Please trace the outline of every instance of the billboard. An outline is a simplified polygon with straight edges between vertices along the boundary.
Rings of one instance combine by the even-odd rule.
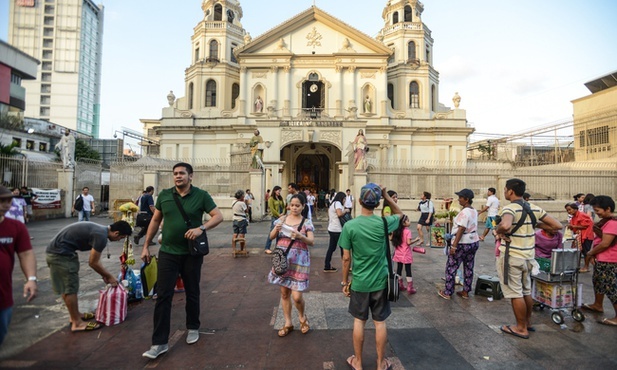
[[[32,201],[32,209],[61,209],[61,189],[48,189],[32,188],[32,192],[38,197]]]

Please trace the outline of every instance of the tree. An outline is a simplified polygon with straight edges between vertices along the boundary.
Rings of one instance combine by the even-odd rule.
[[[494,159],[495,155],[495,149],[489,142],[488,145],[480,144],[478,146],[478,152],[479,150],[482,154],[487,156],[489,160],[490,159]]]
[[[22,131],[24,127],[23,123],[23,119],[19,116],[11,115],[5,113],[0,115],[0,128],[5,129],[18,131]]]
[[[0,143],[0,155],[7,156],[14,156],[20,154],[20,152],[16,149],[19,145],[15,142],[14,142],[9,145],[5,145]]]
[[[74,158],[77,160],[82,159],[87,159],[100,160],[100,153],[91,148],[89,144],[85,141],[76,137]],[[55,152],[57,157],[57,160],[60,161],[60,151],[56,150]]]

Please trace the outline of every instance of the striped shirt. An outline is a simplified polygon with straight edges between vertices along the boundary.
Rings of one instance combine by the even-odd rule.
[[[528,214],[523,224],[515,233],[510,236],[510,256],[526,259],[533,259],[535,256],[535,231],[532,225],[531,217]],[[508,214],[513,216],[512,226],[511,229],[515,227],[522,215],[522,205],[515,203],[511,203],[504,207],[501,213],[501,216]],[[546,212],[542,209],[530,203],[528,203],[537,220],[539,221],[546,216]],[[503,240],[499,249],[501,253],[505,253],[505,247],[506,241]]]

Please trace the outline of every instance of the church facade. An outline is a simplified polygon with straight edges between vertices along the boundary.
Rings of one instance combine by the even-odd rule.
[[[453,97],[454,109],[439,103],[439,74],[433,66],[433,39],[430,31],[422,21],[423,4],[416,0],[388,0],[382,14],[384,25],[375,38],[369,36],[314,6],[253,39],[241,25],[242,9],[238,0],[203,0],[204,19],[194,28],[192,39],[192,64],[186,69],[184,96],[178,97],[172,92],[168,95],[169,106],[164,108],[161,120],[142,120],[150,136],[154,133],[160,143],[159,155],[168,159],[217,158],[228,161],[249,152],[249,142],[257,129],[264,141],[260,146],[267,188],[295,181],[303,187],[319,189],[344,189],[351,186],[355,175],[395,163],[408,163],[432,161],[465,163],[468,137],[474,131],[467,123],[466,112],[459,108],[460,96]],[[354,154],[360,129],[364,134],[363,142],[368,149],[360,157]]]

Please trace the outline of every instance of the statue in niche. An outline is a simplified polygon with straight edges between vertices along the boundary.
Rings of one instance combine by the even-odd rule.
[[[64,135],[58,143],[56,144],[55,149],[60,151],[60,156],[62,160],[63,164],[63,168],[67,169],[70,168],[74,168],[75,164],[74,160],[75,146],[75,137],[71,134],[71,130],[67,129]]]
[[[249,143],[249,146],[251,151],[251,155],[252,159],[251,168],[256,169],[260,168],[259,162],[257,161],[257,157],[263,160],[263,149],[260,149],[260,144],[264,143],[263,139],[260,135],[260,131],[255,129],[254,134]]]
[[[367,95],[364,102],[364,113],[372,113],[372,103],[370,97]]]
[[[170,107],[172,107],[176,99],[176,96],[174,95],[172,90],[170,90],[170,92],[167,96],[168,103]]]
[[[458,109],[460,105],[461,98],[458,93],[459,92],[455,92],[455,94],[453,98],[452,97],[453,104],[454,102],[454,107]]]
[[[263,101],[260,96],[258,96],[254,104],[254,112],[259,113],[263,113]]]
[[[354,167],[355,171],[362,172],[366,171],[366,161],[365,156],[368,151],[368,143],[362,129],[360,129],[357,135],[352,144],[354,153]]]

